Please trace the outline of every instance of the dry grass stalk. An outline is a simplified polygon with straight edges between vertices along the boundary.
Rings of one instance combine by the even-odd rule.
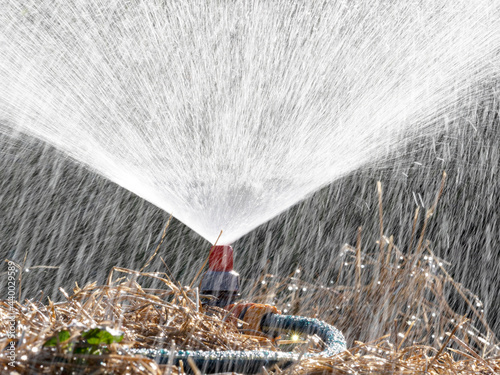
[[[141,272],[147,267],[149,266],[151,262],[156,256],[166,236],[167,230],[173,217],[171,214],[166,225],[162,233],[162,237],[161,237],[160,241],[155,249],[154,253],[152,255],[147,261],[144,266],[140,269]]]

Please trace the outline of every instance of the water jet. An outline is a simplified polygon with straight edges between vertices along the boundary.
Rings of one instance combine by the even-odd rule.
[[[475,83],[488,80],[495,72],[495,57],[500,45],[498,3],[488,0],[437,3],[433,1],[394,3],[381,1],[329,2],[323,4],[253,1],[222,4],[216,1],[172,2],[113,2],[71,1],[63,4],[30,0],[21,8],[14,2],[7,2],[0,18],[2,42],[0,52],[0,119],[14,129],[42,139],[96,172],[172,214],[210,242],[221,229],[225,231],[220,243],[231,243],[325,185],[361,167],[381,160],[408,139],[440,132],[435,120],[445,113],[453,117],[461,111],[461,96]]]

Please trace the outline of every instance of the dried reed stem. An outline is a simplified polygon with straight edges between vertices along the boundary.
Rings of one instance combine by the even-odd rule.
[[[140,270],[141,273],[145,268],[149,266],[150,262],[154,259],[166,236],[166,233],[171,221],[173,217],[173,215],[171,214],[165,227],[163,231],[162,236],[154,252],[151,256],[144,265]]]

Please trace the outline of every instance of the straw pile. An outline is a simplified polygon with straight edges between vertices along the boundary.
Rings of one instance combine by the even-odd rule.
[[[417,234],[417,211],[410,243],[406,249],[400,249],[393,242],[393,238],[384,238],[382,221],[380,239],[372,249],[362,247],[360,231],[356,246],[344,246],[339,259],[344,264],[332,286],[313,285],[302,280],[298,271],[283,280],[263,273],[251,292],[253,302],[276,301],[283,312],[319,318],[335,325],[350,339],[347,351],[331,358],[307,359],[287,369],[272,368],[267,373],[312,374],[493,374],[500,373],[500,349],[497,340],[484,318],[478,298],[454,281],[445,269],[445,262],[437,258],[424,238],[426,225],[436,206],[426,212],[422,230]],[[106,285],[89,284],[81,289],[77,284],[71,295],[60,289],[67,301],[46,304],[33,300],[15,304],[17,341],[15,366],[11,367],[4,350],[0,356],[0,371],[24,374],[32,373],[63,374],[79,373],[98,374],[162,374],[183,373],[185,369],[166,365],[159,366],[152,360],[128,354],[126,349],[132,347],[215,350],[250,350],[254,349],[279,350],[275,343],[265,337],[253,336],[239,332],[235,324],[227,319],[227,311],[211,307],[210,312],[200,306],[194,288],[181,286],[164,273],[149,273],[114,267]],[[10,306],[5,300],[0,305],[0,349],[5,350]],[[449,306],[446,293],[451,290],[469,305],[469,316],[460,316]],[[143,289],[138,281],[143,278],[154,278],[163,282],[163,289]],[[108,338],[89,346],[84,336],[93,328]]]
[[[5,370],[15,370],[19,373],[35,373],[68,374],[72,373],[163,374],[168,366],[159,366],[153,361],[140,356],[127,355],[126,349],[132,347],[152,348],[216,350],[248,350],[272,347],[271,342],[265,338],[240,334],[234,324],[225,322],[227,311],[211,307],[209,316],[206,310],[198,312],[194,290],[187,287],[181,287],[168,278],[167,274],[139,272],[115,267],[110,276],[107,285],[99,286],[93,283],[81,288],[77,285],[70,296],[62,289],[66,302],[43,304],[37,301],[27,301],[23,304],[16,303],[15,308],[19,341],[16,351],[17,362],[14,368],[8,366],[9,359],[0,356],[0,366]],[[49,338],[58,336],[60,332],[69,331],[71,341],[77,342],[76,347],[85,347],[82,333],[96,327],[102,330],[107,326],[109,331],[122,336],[119,343],[106,344],[106,354],[98,350],[94,353],[74,354],[74,347],[69,350],[57,342],[51,347],[43,346]],[[135,281],[139,277],[151,277],[163,282],[166,289],[144,289]],[[0,305],[0,320],[7,323],[10,307],[4,300]],[[115,272],[126,273],[129,277],[112,280]],[[2,324],[3,335],[7,325]],[[7,344],[2,342],[2,348]]]

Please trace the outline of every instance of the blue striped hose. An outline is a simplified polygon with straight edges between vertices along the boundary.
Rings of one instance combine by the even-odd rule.
[[[184,365],[184,369],[189,372],[191,370],[186,359],[191,358],[202,373],[210,373],[233,372],[249,374],[254,374],[262,371],[262,367],[270,367],[276,364],[282,367],[286,367],[302,358],[321,357],[330,357],[346,350],[346,342],[341,332],[334,327],[322,321],[316,319],[297,316],[281,315],[269,313],[264,316],[261,322],[261,328],[264,333],[276,335],[280,332],[289,331],[310,335],[317,335],[324,341],[325,349],[319,353],[305,353],[301,355],[297,353],[269,351],[265,350],[243,351],[176,351],[172,360],[170,351],[166,349],[132,349],[133,353],[147,356],[160,364],[172,363],[177,366],[182,359]]]

